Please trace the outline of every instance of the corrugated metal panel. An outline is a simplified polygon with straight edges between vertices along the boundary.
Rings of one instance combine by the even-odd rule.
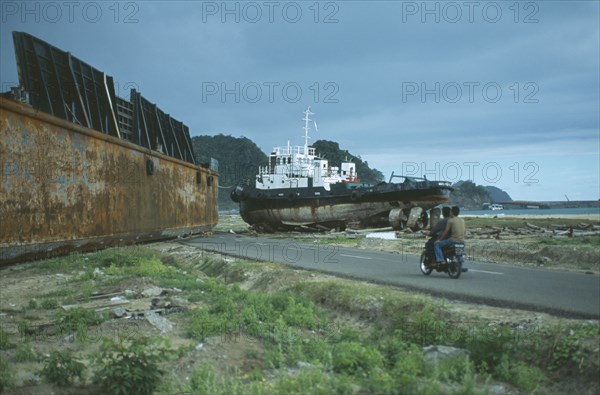
[[[71,55],[29,34],[20,32],[13,32],[13,36],[20,84],[29,93],[31,106],[45,112],[80,125],[114,136],[119,137],[119,129],[116,116],[116,99],[112,77],[108,76]]]
[[[115,95],[113,78],[71,55],[31,35],[21,32],[13,32],[20,86],[29,93],[30,103],[34,108],[82,126],[133,142],[147,148],[159,151],[168,155],[195,164],[195,159],[188,127],[161,110],[135,90],[131,90],[130,102]]]
[[[161,110],[154,104],[151,103],[138,92],[132,89],[131,94],[131,100],[133,111],[133,129],[134,135],[139,136],[138,144],[167,154],[168,155],[190,162],[194,162],[194,155],[188,128],[183,123],[172,118]]]

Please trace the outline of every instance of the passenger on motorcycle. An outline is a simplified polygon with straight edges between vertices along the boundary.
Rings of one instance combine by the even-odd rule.
[[[430,231],[430,238],[425,245],[425,250],[433,252],[434,250],[434,245],[435,241],[439,239],[446,227],[448,219],[449,219],[451,210],[449,206],[443,206],[442,209],[442,213],[443,219],[440,219]]]
[[[444,261],[444,257],[442,252],[442,248],[457,243],[463,243],[465,238],[466,227],[463,219],[458,217],[460,210],[458,206],[452,206],[450,214],[450,219],[448,220],[444,231],[437,241],[435,241],[434,248],[436,260],[436,264],[442,264]]]

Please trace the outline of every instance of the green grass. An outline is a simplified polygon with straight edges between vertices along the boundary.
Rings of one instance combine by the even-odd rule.
[[[318,323],[322,320],[322,315],[311,301],[300,296],[294,296],[284,293],[268,293],[245,291],[236,286],[228,286],[220,280],[208,278],[200,284],[201,290],[194,295],[207,304],[207,309],[202,309],[194,313],[187,332],[190,336],[199,340],[203,340],[207,337],[219,334],[224,335],[230,332],[235,332],[242,326],[247,333],[259,337],[271,332],[281,322],[287,327],[297,328],[314,329],[318,327]]]
[[[5,359],[0,357],[0,394],[5,390],[13,387],[15,383],[14,373],[9,364]]]
[[[15,354],[15,361],[20,362],[33,362],[38,360],[38,356],[36,354],[33,350],[30,342],[23,342],[16,347]]]
[[[14,348],[16,346],[11,342],[9,340],[9,333],[0,328],[0,350],[6,350]]]
[[[77,290],[70,289],[70,287],[64,287],[53,291],[49,292],[40,296],[40,298],[49,298],[62,297],[70,295]]]
[[[443,393],[447,382],[460,389],[462,393],[475,393],[476,381],[481,381],[472,362],[462,361],[457,364],[427,369],[420,348],[422,342],[443,340],[438,337],[427,339],[405,327],[390,332],[391,326],[401,326],[406,320],[388,317],[381,325],[381,330],[367,338],[348,326],[337,327],[316,303],[364,312],[365,307],[375,301],[376,309],[380,309],[374,319],[388,313],[397,315],[411,311],[415,313],[411,322],[418,327],[437,330],[443,321],[438,315],[438,309],[418,298],[407,301],[400,298],[394,299],[391,292],[379,290],[375,287],[342,285],[335,281],[320,283],[301,283],[286,292],[267,293],[241,290],[237,285],[229,286],[218,278],[209,278],[202,282],[202,302],[206,303],[206,307],[195,312],[188,327],[188,335],[201,341],[211,336],[221,336],[226,339],[230,336],[251,336],[261,341],[265,349],[263,365],[271,369],[294,368],[299,361],[318,367],[318,371],[303,371],[297,378],[285,377],[269,385],[254,382],[247,384],[235,379],[219,378],[211,367],[204,367],[193,376],[191,387],[195,393],[279,393],[283,391],[294,393],[354,393],[358,388],[377,393],[396,393],[399,387],[407,393],[434,391]],[[213,276],[220,276],[227,267],[219,262],[211,262],[203,267]]]
[[[81,343],[85,343],[89,340],[88,335],[88,331],[89,327],[101,324],[106,319],[106,315],[99,316],[95,311],[79,307],[64,311],[60,310],[55,316],[55,323],[60,329],[66,333],[75,332],[77,340]]]
[[[54,299],[45,299],[40,303],[40,307],[43,309],[51,310],[52,309],[56,309],[59,305],[58,301]]]

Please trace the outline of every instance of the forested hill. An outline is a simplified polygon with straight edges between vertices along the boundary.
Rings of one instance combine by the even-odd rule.
[[[512,199],[508,193],[501,189],[497,187],[493,186],[488,186],[484,187],[490,192],[491,203],[508,202],[512,201]]]
[[[267,155],[250,139],[243,137],[238,138],[228,135],[219,134],[215,136],[207,136],[207,135],[192,137],[193,148],[197,158],[200,163],[210,162],[211,157],[219,161],[219,210],[225,210],[237,208],[237,204],[231,201],[229,195],[230,191],[237,183],[248,180],[253,182],[259,166],[265,166],[268,161]],[[317,140],[312,146],[316,148],[317,155],[328,159],[330,164],[339,166],[342,161],[350,160],[356,164],[358,176],[362,181],[375,183],[383,180],[383,174],[378,170],[369,168],[368,163],[359,157],[339,148],[339,144],[333,141]]]
[[[200,136],[192,137],[193,148],[197,158],[200,163],[210,162],[211,157],[219,161],[219,209],[222,210],[237,208],[237,204],[231,201],[229,195],[232,188],[238,183],[247,180],[254,180],[259,166],[264,166],[268,163],[268,158],[252,140],[244,137],[236,137],[221,134],[214,136]]]
[[[369,183],[377,183],[384,180],[384,175],[379,170],[370,168],[367,162],[362,160],[359,156],[354,155],[345,150],[340,149],[339,144],[335,142],[326,140],[318,140],[312,145],[316,150],[317,155],[328,160],[330,165],[340,166],[340,163],[344,161],[351,161],[356,164],[356,170],[361,181]]]
[[[492,203],[502,201],[512,201],[511,197],[503,190],[494,186],[485,186],[477,185],[471,181],[459,181],[453,185],[454,189],[447,204],[450,205],[456,205],[469,210],[481,210],[483,203]]]
[[[481,209],[483,203],[487,203],[490,202],[490,192],[484,187],[476,184],[471,181],[459,181],[453,185],[454,190],[451,194],[447,205],[457,205],[464,209],[475,210]]]

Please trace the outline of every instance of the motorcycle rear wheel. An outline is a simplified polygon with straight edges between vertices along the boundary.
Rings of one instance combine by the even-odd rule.
[[[425,275],[430,275],[433,269],[432,267],[427,266],[427,255],[424,251],[421,255],[420,260],[420,268],[421,272]]]
[[[448,263],[447,261],[448,268],[447,272],[450,278],[454,279],[458,279],[460,276],[462,272],[462,261],[463,260],[458,257],[453,257]]]

